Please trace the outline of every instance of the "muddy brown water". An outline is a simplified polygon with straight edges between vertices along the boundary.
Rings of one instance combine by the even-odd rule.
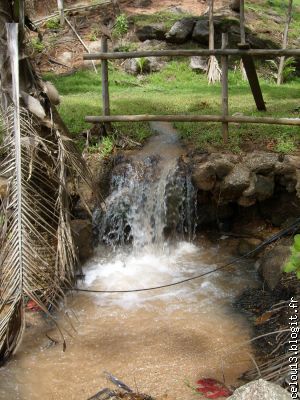
[[[197,379],[208,377],[224,381],[229,385],[239,385],[238,377],[251,366],[251,347],[247,342],[250,337],[250,327],[245,317],[234,310],[232,303],[237,295],[247,287],[256,284],[253,266],[249,260],[198,279],[165,289],[138,293],[117,294],[77,293],[68,296],[66,310],[55,317],[60,327],[64,329],[67,345],[66,352],[62,351],[62,340],[52,321],[41,314],[27,312],[27,327],[22,344],[15,355],[0,371],[0,400],[86,400],[103,388],[112,386],[105,378],[104,371],[109,371],[135,390],[159,397],[167,394],[169,399],[190,400],[204,398],[189,387],[194,385]],[[78,284],[81,288],[97,290],[124,290],[150,287],[171,283],[210,271],[233,258],[230,239],[222,237],[211,242],[203,236],[189,242],[180,239],[169,243],[165,242],[162,237],[163,225],[154,219],[156,241],[151,240],[152,231],[144,235],[142,245],[117,247],[114,252],[107,246],[99,246],[96,250],[94,256],[84,267],[85,281]],[[168,125],[153,125],[153,129],[159,129],[160,135],[154,136],[136,157],[141,159],[149,154],[159,153],[162,177],[155,187],[158,192],[147,196],[157,196],[157,202],[164,193],[163,184],[174,165],[173,159],[180,156],[182,150],[176,140],[176,134]],[[143,224],[150,226],[145,210],[154,208],[144,207],[139,218],[131,218],[137,236]],[[153,198],[148,201],[154,205]],[[159,212],[165,211],[162,206]]]
[[[63,322],[63,315],[57,319],[65,325],[73,337],[66,335],[67,349],[63,353],[61,344],[53,345],[46,335],[60,341],[59,335],[47,319],[30,315],[30,324],[21,347],[12,360],[1,370],[0,399],[41,400],[83,400],[109,385],[102,372],[109,371],[132,387],[155,396],[168,393],[171,399],[202,399],[187,386],[187,382],[193,385],[200,377],[211,377],[222,380],[224,374],[227,384],[238,384],[237,379],[251,364],[249,344],[239,347],[249,339],[250,331],[245,317],[234,312],[231,303],[235,296],[254,281],[251,265],[243,264],[186,284],[156,292],[115,295],[91,294],[77,294],[68,299],[69,314],[76,332]],[[213,246],[205,241],[196,245],[184,242],[178,244],[163,254],[119,255],[114,258],[97,255],[85,268],[87,282],[82,286],[96,289],[145,287],[149,285],[165,283],[206,271],[228,259],[225,240]]]

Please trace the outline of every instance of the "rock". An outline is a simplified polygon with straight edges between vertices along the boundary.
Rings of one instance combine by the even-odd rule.
[[[278,385],[271,382],[266,381],[262,379],[260,379],[246,384],[235,390],[234,394],[227,399],[230,400],[291,400],[290,394],[284,389]]]
[[[208,68],[208,62],[207,57],[199,56],[192,56],[190,59],[190,65],[191,69],[197,72],[206,72]]]
[[[185,43],[192,35],[193,30],[195,25],[195,19],[191,18],[183,18],[183,19],[176,22],[167,33],[166,36],[167,41],[178,44]]]
[[[93,253],[93,246],[92,244],[93,240],[92,227],[92,223],[88,220],[82,220],[79,219],[71,221],[71,228],[74,242],[77,249],[80,262],[84,263],[87,259],[91,257]]]
[[[210,158],[210,161],[214,168],[216,172],[216,174],[219,179],[222,179],[229,174],[234,167],[235,163],[237,160],[235,157],[229,154],[220,154],[216,153],[218,154],[212,154]]]
[[[251,197],[241,196],[238,200],[238,204],[242,207],[248,207],[253,206],[256,202],[256,198],[252,196]]]
[[[241,255],[245,255],[249,253],[249,252],[253,250],[262,243],[262,241],[256,238],[244,238],[240,240],[238,246],[238,254]]]
[[[60,103],[60,97],[58,92],[56,88],[51,82],[47,81],[44,84],[44,89],[48,96],[48,97],[53,104],[55,105],[59,105]]]
[[[278,160],[278,155],[274,153],[260,152],[252,152],[254,153],[249,153],[245,156],[244,161],[244,162],[248,167],[251,171],[264,175],[265,175],[273,171],[274,167]]]
[[[165,40],[166,38],[166,34],[167,30],[163,24],[155,24],[151,25],[147,25],[139,28],[135,31],[137,38],[142,42],[146,41],[147,40]]]
[[[192,176],[192,180],[194,184],[198,189],[206,191],[209,191],[213,189],[215,185],[216,181],[216,176],[215,171],[211,164],[210,163],[206,163],[201,165],[201,164],[196,167]]]
[[[106,198],[108,196],[110,188],[110,182],[111,174],[113,166],[113,161],[112,157],[102,158],[97,154],[91,154],[86,157],[86,162],[92,173],[93,178],[95,186],[99,189],[100,194],[102,198]],[[72,214],[77,218],[89,218],[90,215],[87,211],[86,206],[89,208],[90,212],[94,212],[95,207],[99,206],[98,202],[93,190],[87,183],[82,180],[80,180],[78,184],[78,189],[79,193],[71,193],[75,196],[79,197],[80,192],[80,198],[74,206],[72,210]]]
[[[290,246],[286,245],[278,245],[265,253],[259,261],[260,265],[259,267],[259,271],[270,290],[274,290],[279,282],[282,274],[282,269],[286,261],[291,253]]]
[[[265,200],[269,198],[273,195],[275,185],[273,176],[270,176],[256,175],[255,189],[255,193],[254,193],[258,200],[261,201]]]
[[[192,39],[197,42],[204,45],[208,45],[209,35],[209,27],[208,20],[206,19],[201,19],[197,21],[194,27],[192,35]]]
[[[280,227],[284,224],[286,220],[294,218],[295,219],[299,217],[300,213],[300,200],[293,193],[281,192],[282,193],[277,193],[271,198],[267,200],[260,203],[259,206],[260,213],[262,217],[271,221],[273,225]]]
[[[139,50],[163,50],[167,49],[167,44],[163,41],[155,39],[147,39],[139,44],[138,49]]]
[[[63,64],[67,65],[71,65],[72,64],[73,54],[71,51],[65,51],[57,56],[57,61],[58,61]]]
[[[240,11],[240,0],[231,0],[231,1],[229,5],[229,6],[231,10],[239,13]]]
[[[249,187],[251,180],[250,181],[251,175],[250,170],[242,164],[237,164],[232,170],[225,178],[221,185],[221,193],[222,197],[227,198],[233,199],[240,196],[247,187]]]
[[[126,72],[134,75],[151,73],[152,72],[157,72],[161,70],[166,64],[166,62],[155,57],[147,57],[149,58],[137,59],[127,59],[124,63],[124,68]]]
[[[139,8],[148,7],[152,5],[152,0],[135,0],[134,5],[134,7]]]
[[[7,179],[0,177],[0,202],[1,200],[1,199],[5,198],[7,193],[8,183]]]

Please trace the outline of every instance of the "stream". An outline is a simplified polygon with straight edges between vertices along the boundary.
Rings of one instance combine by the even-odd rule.
[[[177,400],[204,399],[189,387],[202,377],[215,378],[229,385],[237,385],[239,376],[251,366],[251,345],[244,343],[250,338],[251,330],[245,317],[234,310],[232,304],[235,297],[247,287],[256,284],[253,264],[247,260],[202,278],[164,289],[142,292],[108,294],[79,292],[68,296],[66,309],[55,317],[63,329],[67,344],[66,352],[62,351],[62,340],[52,321],[39,313],[27,312],[27,329],[21,346],[14,357],[0,370],[0,399],[27,400],[86,400],[104,387],[112,387],[103,374],[107,370],[137,391],[163,398]],[[157,286],[176,282],[211,270],[233,258],[233,250],[227,237],[219,237],[212,240],[203,235],[195,235],[197,221],[196,196],[188,173],[178,167],[178,161],[184,151],[180,145],[175,131],[167,123],[152,123],[152,129],[157,132],[140,151],[131,153],[117,168],[112,180],[111,191],[105,212],[98,210],[93,217],[99,241],[93,256],[83,267],[85,280],[77,284],[81,289],[102,290],[124,290]]]

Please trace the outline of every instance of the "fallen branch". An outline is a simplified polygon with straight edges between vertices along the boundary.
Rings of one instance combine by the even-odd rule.
[[[96,8],[103,5],[107,5],[111,3],[111,0],[106,0],[102,2],[97,4],[87,5],[83,5],[66,9],[64,11],[65,14],[76,11],[84,10],[88,10]],[[39,19],[35,21],[34,22],[35,25],[39,25],[44,22],[48,20],[59,16],[59,12],[58,11],[45,17]]]
[[[67,18],[65,16],[65,20],[78,39],[79,41],[88,53],[90,53],[90,51],[86,44],[84,42],[81,38],[79,34],[78,34],[76,30]],[[94,61],[92,61],[93,66],[96,73],[97,73],[97,71]]]
[[[56,60],[56,59],[50,57],[48,58],[49,62],[50,62],[54,64],[56,64],[67,68],[71,68],[71,67]]]

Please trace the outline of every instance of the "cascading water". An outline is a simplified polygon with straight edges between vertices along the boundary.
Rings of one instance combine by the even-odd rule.
[[[73,312],[69,314],[78,332],[67,338],[67,351],[63,353],[60,345],[54,346],[49,337],[59,342],[60,337],[53,326],[45,326],[43,319],[28,321],[32,325],[27,330],[22,346],[15,358],[4,368],[0,370],[0,399],[45,400],[80,400],[89,398],[107,385],[102,371],[109,371],[140,392],[148,393],[159,400],[165,398],[195,400],[195,394],[185,382],[193,383],[201,377],[211,377],[222,381],[224,376],[227,384],[235,384],[238,378],[251,364],[248,355],[250,348],[236,345],[249,339],[248,328],[244,318],[233,312],[231,305],[234,296],[253,280],[253,273],[246,263],[230,270],[223,270],[200,279],[162,290],[137,293],[113,294],[79,293],[69,298],[69,305]],[[159,135],[153,136],[144,148],[118,163],[114,171],[110,194],[105,212],[95,212],[94,223],[98,233],[98,244],[94,256],[83,268],[85,279],[79,286],[85,289],[98,290],[125,290],[163,285],[206,272],[227,261],[229,256],[229,243],[224,239],[213,243],[197,236],[192,243],[188,242],[194,235],[196,216],[196,194],[187,171],[181,158],[182,150],[174,131],[169,125],[156,123],[151,127],[159,131]],[[167,392],[170,397],[158,397]],[[63,325],[63,318],[58,318],[58,322]]]
[[[114,246],[132,243],[134,250],[142,249],[150,245],[154,245],[161,248],[165,241],[165,237],[178,234],[191,240],[195,231],[196,225],[196,192],[192,184],[190,175],[185,167],[180,164],[179,159],[181,149],[177,142],[177,137],[173,130],[164,126],[165,130],[160,136],[159,146],[155,146],[155,139],[145,148],[143,152],[120,163],[114,170],[111,185],[111,193],[106,202],[107,206],[105,212],[97,210],[94,216],[94,224],[98,230],[99,241]]]

